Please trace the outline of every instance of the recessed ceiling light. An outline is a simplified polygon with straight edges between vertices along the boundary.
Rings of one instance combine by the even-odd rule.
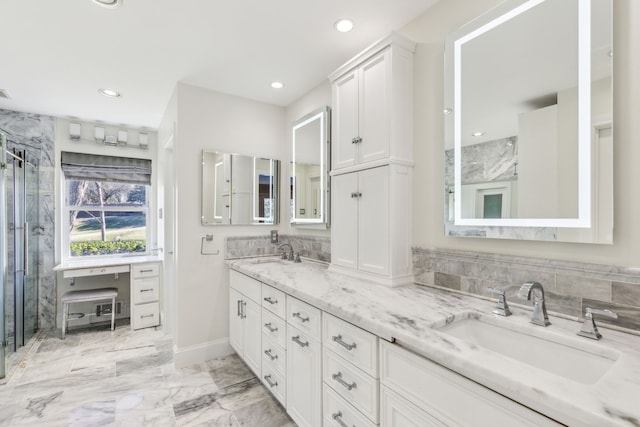
[[[479,131],[477,132],[472,133],[472,136],[477,137],[483,136],[485,132]]]
[[[94,3],[101,6],[110,8],[114,8],[120,6],[122,0],[93,0]]]
[[[280,89],[284,87],[283,83],[276,81],[275,81],[271,83],[271,87],[275,89]]]
[[[97,91],[102,95],[107,97],[116,98],[121,97],[121,94],[113,89],[102,88]]]
[[[348,19],[339,19],[334,25],[335,29],[340,32],[348,32],[352,30],[354,26],[353,21],[352,21]]]

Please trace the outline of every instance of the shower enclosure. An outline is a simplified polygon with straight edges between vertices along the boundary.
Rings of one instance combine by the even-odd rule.
[[[7,140],[4,134],[0,133],[0,266],[2,288],[0,294],[0,318],[2,322],[2,344],[0,348],[0,379],[7,374],[7,362],[19,349],[27,343],[38,329],[38,253],[39,208],[38,201],[38,171],[37,160],[39,156],[38,150],[28,147],[22,147],[17,143]]]

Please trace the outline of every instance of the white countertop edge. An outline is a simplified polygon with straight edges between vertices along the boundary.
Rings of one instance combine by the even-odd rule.
[[[90,268],[114,266],[128,264],[134,264],[158,262],[162,262],[163,258],[156,255],[143,255],[141,256],[128,256],[104,258],[92,259],[89,258],[64,262],[59,264],[54,267],[53,271],[63,271],[68,270]]]

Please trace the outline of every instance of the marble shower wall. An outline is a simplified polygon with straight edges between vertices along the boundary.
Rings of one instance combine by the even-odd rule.
[[[270,236],[250,236],[228,237],[225,242],[225,259],[239,258],[244,257],[270,255],[274,255],[281,254],[277,247],[283,243],[290,243],[295,252],[301,251],[301,256],[328,263],[331,259],[330,254],[331,246],[329,237],[322,237],[298,235],[279,235],[279,244],[274,244],[270,243]]]
[[[39,259],[38,271],[39,315],[39,329],[49,329],[55,327],[55,308],[56,298],[55,277],[53,273],[54,261],[54,232],[55,228],[54,201],[54,160],[55,156],[54,145],[54,117],[0,109],[0,131],[6,134],[9,148],[16,147],[26,148],[28,152],[36,155],[39,168],[39,210],[38,214],[39,222],[32,231],[38,235]]]
[[[538,281],[544,286],[545,298],[548,311],[582,318],[585,307],[609,309],[618,313],[618,319],[610,319],[600,316],[597,322],[640,331],[640,272],[627,268],[604,265],[472,252],[448,250],[438,250],[413,248],[413,267],[417,284],[427,284],[486,297],[495,297],[487,291],[488,286],[505,290],[509,304],[530,304],[517,297],[518,290],[522,283],[529,281]]]
[[[517,164],[518,160],[517,141],[517,136],[510,137],[462,147],[462,160],[461,164],[462,168],[461,174],[462,178],[462,184],[467,184],[482,183],[490,181],[504,181],[517,179]],[[454,149],[445,150],[445,185],[450,186],[454,185]]]

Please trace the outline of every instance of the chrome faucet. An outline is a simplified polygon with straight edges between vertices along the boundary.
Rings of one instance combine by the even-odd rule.
[[[283,243],[278,246],[278,249],[281,249],[286,248],[281,252],[283,252],[282,259],[287,259],[291,261],[295,260],[294,259],[294,252],[291,244],[289,243]],[[286,246],[287,247],[289,248],[288,255],[287,254]]]
[[[617,319],[617,313],[607,309],[600,310],[598,309],[593,309],[589,307],[585,308],[584,322],[579,333],[578,331],[577,335],[597,340],[601,339],[602,335],[600,334],[596,325],[595,320],[593,316],[594,314],[601,315],[612,318]]]
[[[532,294],[535,290],[537,295],[534,295],[534,304],[532,316],[530,322],[531,323],[545,327],[551,324],[548,318],[544,297],[544,290],[542,286],[539,282],[525,282],[521,287],[518,293],[519,297],[530,301]]]

